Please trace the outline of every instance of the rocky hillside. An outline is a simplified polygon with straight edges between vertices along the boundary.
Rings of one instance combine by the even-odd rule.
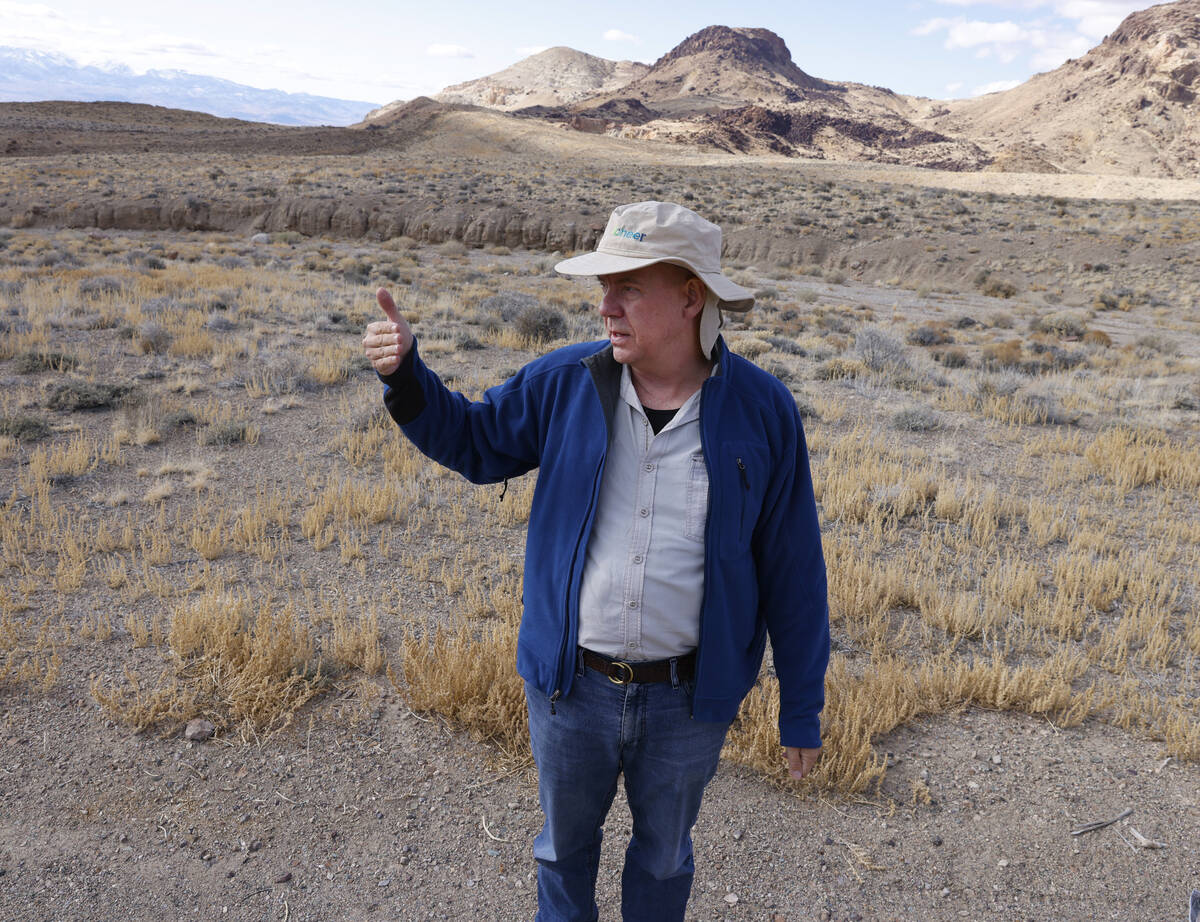
[[[619,89],[649,71],[648,65],[630,61],[611,61],[563,46],[557,46],[528,57],[501,71],[484,77],[449,86],[431,98],[436,102],[456,106],[467,105],[505,111],[535,107],[560,107]],[[390,123],[409,103],[402,99],[370,111],[364,118],[362,125]]]
[[[1195,99],[1200,90],[1200,0],[1181,0],[1134,13],[1091,52],[1007,92],[936,106],[923,124],[935,131],[971,138],[995,155],[1000,166],[1009,160],[1021,169],[1183,177],[1200,177],[1200,112]]]

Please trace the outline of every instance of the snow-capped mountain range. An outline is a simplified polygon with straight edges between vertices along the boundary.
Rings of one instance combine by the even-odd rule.
[[[174,70],[152,70],[140,75],[123,65],[85,66],[63,55],[0,45],[0,101],[21,102],[52,100],[137,102],[208,113],[217,116],[288,125],[348,125],[359,121],[379,104],[251,87],[223,79]]]

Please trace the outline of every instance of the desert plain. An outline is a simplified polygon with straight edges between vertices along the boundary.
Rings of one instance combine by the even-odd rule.
[[[389,131],[238,129],[236,138],[184,117],[130,127],[127,110],[6,108],[4,127],[43,146],[0,161],[0,919],[529,919],[536,904],[530,841],[540,822],[512,654],[531,478],[477,488],[420,460],[388,419],[358,342],[385,284],[416,328],[424,358],[454,387],[474,397],[556,344],[600,337],[596,286],[555,276],[556,259],[591,247],[614,204],[651,198],[680,201],[724,226],[728,272],[758,294],[756,310],[726,327],[726,341],[788,384],[805,419],[829,569],[834,650],[827,686],[826,751],[811,780],[787,782],[773,735],[771,660],[735,729],[696,830],[697,878],[689,918],[711,920],[1183,919],[1189,890],[1200,884],[1200,599],[1200,208],[1194,179],[966,172],[724,154],[529,125],[519,131],[486,112],[437,113],[436,124]],[[602,919],[615,911],[627,814],[619,803],[610,818],[600,883]],[[209,739],[184,737],[193,719],[212,724]]]

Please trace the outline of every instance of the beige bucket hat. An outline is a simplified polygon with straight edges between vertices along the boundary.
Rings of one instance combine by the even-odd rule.
[[[682,266],[693,272],[707,286],[709,294],[701,317],[700,346],[705,356],[709,358],[722,323],[721,310],[747,312],[754,306],[754,294],[725,277],[721,271],[722,233],[720,228],[689,209],[674,203],[648,201],[619,206],[613,212],[595,251],[559,262],[554,269],[561,274],[596,276],[632,271],[655,263],[664,262]]]

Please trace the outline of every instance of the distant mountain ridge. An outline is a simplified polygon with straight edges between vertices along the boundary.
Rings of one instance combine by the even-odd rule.
[[[651,65],[609,61],[562,47],[549,49],[490,76],[449,87],[434,99],[398,100],[373,110],[363,102],[356,113],[307,119],[333,125],[361,118],[346,135],[307,135],[294,141],[306,149],[325,146],[361,150],[403,138],[405,143],[436,139],[483,154],[571,131],[629,141],[656,140],[733,153],[869,162],[951,170],[1136,175],[1175,178],[1200,178],[1200,0],[1178,0],[1135,12],[1090,52],[1015,88],[972,99],[944,101],[901,95],[885,88],[825,80],[802,71],[782,38],[769,30],[712,25],[689,36]],[[206,106],[200,97],[207,88],[236,101],[243,92],[354,106],[344,101],[262,91],[204,77],[206,86],[180,98],[194,77],[176,72],[156,72],[137,78],[126,69],[80,68],[62,57],[0,49],[0,97],[6,81],[30,98],[44,99],[66,69],[73,73],[75,98],[122,98],[104,87],[127,79],[146,79],[176,93],[161,106],[233,114],[250,122],[297,123],[278,110],[265,114],[261,95],[240,106]],[[46,113],[12,109],[0,121],[0,152],[23,155],[42,149]],[[101,146],[86,126],[99,118],[93,113],[74,113],[69,141],[73,150]],[[252,145],[247,126],[223,126],[222,145]]]
[[[207,113],[215,116],[286,125],[347,125],[360,121],[375,103],[256,88],[231,81],[174,70],[152,70],[140,75],[123,66],[103,67],[83,66],[67,56],[11,47],[0,47],[0,101],[27,102],[50,100],[136,102]]]
[[[577,130],[632,139],[661,140],[708,147],[730,152],[885,162],[950,169],[978,169],[990,159],[976,144],[913,124],[905,99],[887,90],[857,84],[823,81],[804,72],[795,64],[784,40],[768,29],[714,25],[694,33],[626,83],[567,102],[513,107],[509,96],[508,111],[518,117],[558,123]],[[430,115],[430,102],[395,102],[371,114],[366,124],[381,127]],[[545,74],[545,68],[524,68],[535,56],[497,75],[474,82],[474,87],[508,87],[512,73]],[[437,96],[447,106],[462,105],[450,88]],[[532,82],[524,90],[526,98],[538,98],[544,88]],[[498,109],[477,95],[474,105]]]

